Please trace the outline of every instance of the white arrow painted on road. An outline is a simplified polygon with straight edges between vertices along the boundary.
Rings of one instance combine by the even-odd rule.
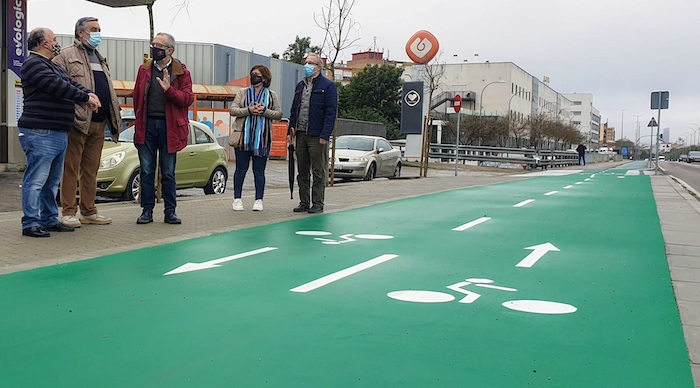
[[[523,249],[527,249],[534,250],[530,254],[517,264],[516,267],[530,268],[549,251],[559,251],[559,249],[552,244],[548,242],[541,244],[525,248]]]
[[[220,266],[220,264],[231,261],[278,249],[275,247],[266,247],[255,250],[238,254],[217,259],[201,263],[187,263],[175,269],[164,274],[164,276],[207,269],[215,268]]]

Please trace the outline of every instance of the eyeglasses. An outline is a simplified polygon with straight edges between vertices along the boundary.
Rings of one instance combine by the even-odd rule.
[[[153,43],[152,42],[151,47],[161,49],[165,49],[170,48],[170,46],[161,44],[159,43]]]

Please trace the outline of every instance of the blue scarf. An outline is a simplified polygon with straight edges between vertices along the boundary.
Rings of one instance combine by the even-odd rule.
[[[261,115],[248,115],[245,120],[242,133],[243,137],[243,150],[248,151],[253,151],[253,156],[267,156],[269,152],[270,141],[269,130],[271,127],[269,121]],[[271,108],[271,101],[269,89],[265,86],[256,97],[254,87],[252,86],[247,89],[246,108],[254,103],[262,103],[267,109]]]

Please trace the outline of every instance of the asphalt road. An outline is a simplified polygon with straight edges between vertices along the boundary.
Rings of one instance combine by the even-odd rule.
[[[661,162],[659,166],[666,171],[666,174],[672,175],[683,181],[693,189],[697,193],[700,189],[700,164],[693,164],[682,162]]]

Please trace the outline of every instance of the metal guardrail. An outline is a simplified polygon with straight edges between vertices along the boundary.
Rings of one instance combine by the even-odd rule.
[[[566,166],[579,164],[577,152],[570,150],[565,151],[557,150],[541,150],[497,147],[482,146],[460,145],[460,146],[432,143],[430,147],[429,158],[438,159],[442,162],[455,163],[455,151],[457,151],[456,157],[458,161],[470,161],[502,163],[521,164],[528,168],[542,168]]]

